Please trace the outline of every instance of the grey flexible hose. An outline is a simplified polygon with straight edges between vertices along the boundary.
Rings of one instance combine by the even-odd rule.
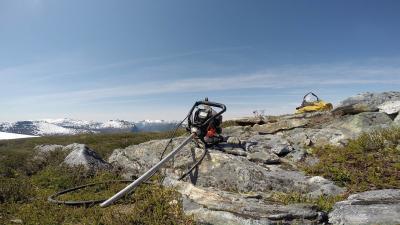
[[[57,200],[56,198],[67,193],[69,193],[78,190],[88,187],[104,184],[115,183],[130,183],[134,180],[112,180],[108,181],[95,183],[92,183],[75,187],[58,192],[48,197],[48,201],[52,203],[58,204],[62,204],[72,206],[89,206],[97,204],[105,201],[106,199],[95,200],[77,201],[65,201]]]

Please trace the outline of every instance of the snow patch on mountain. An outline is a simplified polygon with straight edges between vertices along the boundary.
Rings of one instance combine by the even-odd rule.
[[[133,131],[141,132],[145,131],[146,132],[155,132],[172,130],[176,127],[179,122],[175,121],[155,120],[143,120],[135,123],[135,128]]]
[[[0,132],[0,140],[9,140],[13,139],[30,138],[37,137],[39,136],[25,135],[12,133]]]
[[[102,123],[100,127],[103,128],[108,128],[123,129],[127,129],[132,128],[136,125],[132,122],[121,120],[109,120],[108,122]]]
[[[47,119],[41,120],[48,123],[53,124],[60,126],[67,127],[80,127],[89,126],[93,124],[95,122],[89,121],[77,120],[66,118],[62,118],[64,119]]]
[[[41,121],[32,121],[35,126],[36,126],[37,130],[35,134],[38,135],[42,136],[45,135],[61,135],[59,134],[67,135],[71,135],[80,133],[82,132],[69,128],[62,127],[57,125]]]

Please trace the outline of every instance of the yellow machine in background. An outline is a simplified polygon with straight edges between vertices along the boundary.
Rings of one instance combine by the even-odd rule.
[[[309,92],[303,97],[303,101],[301,105],[295,109],[297,110],[296,112],[297,114],[309,112],[322,111],[329,111],[333,109],[333,105],[324,101],[320,100],[318,96],[311,92]],[[312,100],[312,97],[315,97],[315,100]]]

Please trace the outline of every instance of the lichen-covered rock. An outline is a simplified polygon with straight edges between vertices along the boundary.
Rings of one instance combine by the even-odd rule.
[[[320,147],[326,145],[330,145],[339,146],[345,144],[347,139],[353,138],[349,132],[341,130],[337,128],[329,128],[327,127],[322,129],[306,128],[297,128],[290,131],[284,132],[283,136],[291,143],[292,143],[295,149],[311,147],[313,146]]]
[[[275,154],[268,153],[264,152],[254,152],[256,153],[251,153],[247,155],[247,157],[250,161],[254,162],[258,162],[266,164],[275,164],[280,163],[280,158]]]
[[[241,143],[239,144],[221,143],[216,146],[215,145],[212,149],[218,150],[228,154],[230,154],[238,156],[242,156],[246,157],[248,154],[249,153],[245,150],[246,148],[246,143],[241,141]],[[237,143],[236,141],[235,143]]]
[[[174,188],[183,195],[183,207],[186,214],[194,216],[195,219],[202,224],[212,224],[216,225],[233,224],[278,224],[283,222],[286,224],[316,224],[320,218],[319,213],[313,205],[301,204],[297,204],[285,205],[263,199],[258,196],[250,197],[242,194],[218,190],[214,188],[197,187],[187,182],[181,182],[168,178],[164,180],[164,185]]]
[[[334,206],[333,211],[329,213],[329,222],[333,224],[342,225],[350,225],[354,224],[361,225],[383,224],[387,225],[396,224],[400,224],[400,190],[396,189],[387,189],[383,190],[377,190],[364,192],[352,195],[350,195],[346,201],[337,202]]]
[[[240,139],[241,140],[247,139],[253,135],[255,133],[251,131],[251,127],[249,126],[233,126],[231,127],[227,127],[223,129],[222,133],[224,136],[231,137],[236,137]]]
[[[283,156],[289,153],[293,150],[293,148],[289,142],[284,138],[282,136],[276,135],[254,135],[247,141],[250,143],[254,143],[248,147],[247,151],[252,152],[264,152],[271,153],[275,154],[279,156]]]
[[[87,146],[83,144],[78,144],[74,143],[76,144],[69,145],[64,148],[66,149],[70,149],[71,151],[64,160],[64,164],[68,165],[69,166],[82,166],[87,169],[91,171],[93,171],[101,169],[111,169],[111,165],[103,160],[95,151],[91,149]]]
[[[350,138],[354,138],[363,132],[367,132],[374,129],[387,127],[391,125],[393,121],[387,114],[379,112],[364,112],[356,115],[345,117],[346,118],[336,120],[335,122],[327,126],[327,127],[341,130],[347,132],[347,134],[351,135]]]
[[[295,129],[283,132],[283,137],[291,143],[295,149],[304,148],[311,146],[321,147],[327,145],[342,146],[347,144],[348,140],[356,138],[363,132],[367,132],[375,129],[388,127],[395,123],[392,120],[387,114],[378,112],[365,112],[354,115],[349,115],[337,118],[325,124],[325,126],[321,128],[295,128]]]

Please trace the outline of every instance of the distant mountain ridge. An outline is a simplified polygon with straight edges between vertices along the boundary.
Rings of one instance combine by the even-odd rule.
[[[54,135],[70,135],[86,133],[108,133],[127,132],[131,132],[154,131],[154,132],[171,130],[179,123],[175,121],[153,120],[146,120],[137,122],[133,122],[122,120],[111,120],[104,122],[78,120],[66,118],[62,119],[52,119],[34,120],[11,122],[0,122],[0,132],[4,132],[11,133],[29,135],[43,136]]]

